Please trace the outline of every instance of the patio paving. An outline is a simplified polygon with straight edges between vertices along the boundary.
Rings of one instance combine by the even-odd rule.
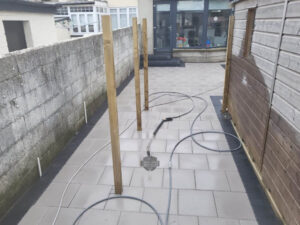
[[[275,215],[251,167],[243,150],[233,153],[219,153],[206,150],[193,143],[190,139],[183,142],[179,147],[173,158],[173,186],[169,225],[277,225],[282,224]],[[160,161],[160,167],[152,172],[148,172],[139,166],[140,159],[146,155],[146,147],[153,131],[163,118],[184,112],[191,108],[191,103],[187,100],[151,108],[148,112],[143,112],[142,119],[143,131],[137,132],[135,122],[120,136],[124,194],[141,198],[151,203],[164,218],[166,211],[168,196],[168,158],[173,147],[180,138],[188,135],[190,126],[195,116],[204,106],[202,101],[195,99],[195,108],[192,113],[163,125],[151,146],[151,151]],[[20,199],[1,224],[42,225],[52,224],[59,202],[62,193],[68,180],[86,159],[109,140],[108,113],[106,109],[94,117],[66,147],[47,170],[42,178],[34,184],[33,188]],[[176,91],[191,95],[202,93],[202,97],[208,101],[208,108],[201,116],[201,120],[195,126],[195,131],[212,130],[234,132],[229,121],[224,119],[220,113],[224,76],[224,70],[219,63],[199,64],[188,64],[183,68],[149,68],[149,81],[150,93],[161,91]],[[106,197],[114,195],[112,161],[110,148],[108,147],[98,153],[94,157],[73,180],[64,198],[63,205],[56,223],[58,225],[71,225],[76,217],[88,206],[96,201]],[[154,225],[159,224],[157,218],[150,209],[138,202],[120,199],[111,201],[98,205],[87,213],[80,221],[79,225],[91,225],[95,224],[112,225]],[[131,80],[118,97],[119,127],[122,132],[135,118],[134,80]],[[233,147],[234,143],[222,135],[209,135],[198,136],[197,140],[206,146],[219,149]],[[158,104],[175,98],[166,95],[149,105]]]

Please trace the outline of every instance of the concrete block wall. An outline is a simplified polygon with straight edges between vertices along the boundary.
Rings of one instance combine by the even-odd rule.
[[[65,145],[84,123],[84,117],[83,102],[86,101],[88,114],[92,114],[103,102],[106,97],[105,71],[103,53],[102,35],[94,35],[92,36],[70,40],[47,46],[19,51],[6,55],[0,59],[0,193],[0,217],[4,215],[13,203],[32,183],[38,177],[37,156],[41,159],[42,167],[46,168],[54,157]],[[115,31],[113,35],[114,39],[115,66],[117,87],[133,70],[132,28],[127,28]]]

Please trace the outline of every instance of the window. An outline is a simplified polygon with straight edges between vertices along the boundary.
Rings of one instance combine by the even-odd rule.
[[[102,13],[104,12],[104,9],[101,7],[97,7],[96,10],[97,12]]]
[[[246,29],[244,45],[244,49],[243,56],[246,57],[250,55],[251,50],[251,46],[253,31],[254,28],[255,14],[256,11],[255,8],[250,8],[252,9],[248,9],[247,20]]]
[[[72,16],[71,14],[72,25],[72,29],[74,33],[78,33],[79,31],[78,26],[77,15],[73,14]]]
[[[56,15],[68,15],[68,11],[67,7],[59,7],[61,8],[57,8]]]
[[[80,28],[81,32],[86,32],[86,23],[87,25],[86,21],[85,14],[80,14],[79,17],[80,24]]]
[[[227,43],[227,35],[229,18],[231,11],[229,7],[229,2],[228,1],[220,0],[209,0],[208,22],[207,29],[207,35],[206,46],[207,48],[222,47],[226,47]]]
[[[120,28],[123,28],[128,26],[127,23],[127,8],[121,8],[119,9],[120,15]]]
[[[170,8],[170,3],[161,3],[156,6],[157,12],[155,13],[156,17],[155,15],[156,22],[157,20],[155,31],[154,29],[156,40],[155,45],[156,43],[156,47],[163,49],[168,49],[170,46],[170,35],[171,31],[170,20],[170,12],[171,6]]]
[[[177,1],[176,30],[176,47],[178,48],[197,47],[204,43],[201,43],[203,32],[203,20],[204,0],[193,0],[195,1],[187,0],[181,0]]]
[[[70,7],[70,12],[93,12],[93,7],[91,6],[85,6],[81,7]]]
[[[88,28],[89,32],[94,32],[94,27],[93,14],[89,14],[87,15],[88,23]]]
[[[111,21],[112,25],[112,29],[114,30],[118,29],[119,25],[118,27],[118,16],[117,9],[110,9]]]
[[[27,46],[24,29],[24,25],[23,21],[3,21],[4,28],[9,52],[10,52],[27,48]]]
[[[230,5],[229,1],[219,0],[209,0],[209,10],[223,10],[230,9]]]
[[[129,23],[131,27],[132,25],[132,18],[137,17],[136,8],[129,8]]]
[[[137,16],[137,12],[136,8],[110,8],[109,10],[111,18],[112,25],[112,29],[114,30],[126,27],[132,25],[132,18]]]
[[[178,0],[177,3],[177,11],[195,11],[204,10],[204,0]]]
[[[98,31],[101,32],[102,32],[101,18],[100,14],[97,15],[98,25]]]

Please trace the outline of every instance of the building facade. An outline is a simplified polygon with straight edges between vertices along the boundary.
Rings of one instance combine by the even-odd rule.
[[[139,7],[139,13],[141,18],[147,18],[149,26],[148,32],[149,34],[149,48],[151,52],[156,54],[165,53],[170,53],[181,58],[186,62],[209,61],[220,61],[224,60],[227,41],[228,20],[231,13],[230,0],[140,0],[139,5],[144,7]]]

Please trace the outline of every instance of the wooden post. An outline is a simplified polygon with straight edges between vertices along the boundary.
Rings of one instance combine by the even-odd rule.
[[[228,33],[227,46],[226,59],[225,76],[224,89],[223,96],[222,113],[224,113],[227,111],[228,107],[228,96],[229,92],[230,74],[231,61],[232,51],[233,34],[234,28],[234,16],[230,16],[229,21]]]
[[[115,191],[116,194],[122,194],[122,173],[121,168],[120,149],[119,132],[118,121],[117,102],[116,95],[115,72],[114,60],[113,43],[113,39],[111,25],[111,20],[109,15],[103,15],[102,18],[103,35],[104,53],[104,58],[106,74],[107,90],[108,103],[109,111],[110,129],[111,141],[112,154],[113,164],[114,177]]]
[[[134,63],[134,68],[135,84],[136,104],[137,125],[137,130],[140,131],[142,130],[141,111],[141,105],[140,88],[140,84],[139,65],[139,58],[138,39],[138,34],[137,19],[135,16],[133,19],[132,17],[133,35],[133,43]]]
[[[143,53],[144,77],[144,96],[145,106],[145,110],[148,110],[149,108],[149,94],[148,77],[148,47],[147,30],[147,19],[145,18],[144,17],[142,26],[143,32]]]

